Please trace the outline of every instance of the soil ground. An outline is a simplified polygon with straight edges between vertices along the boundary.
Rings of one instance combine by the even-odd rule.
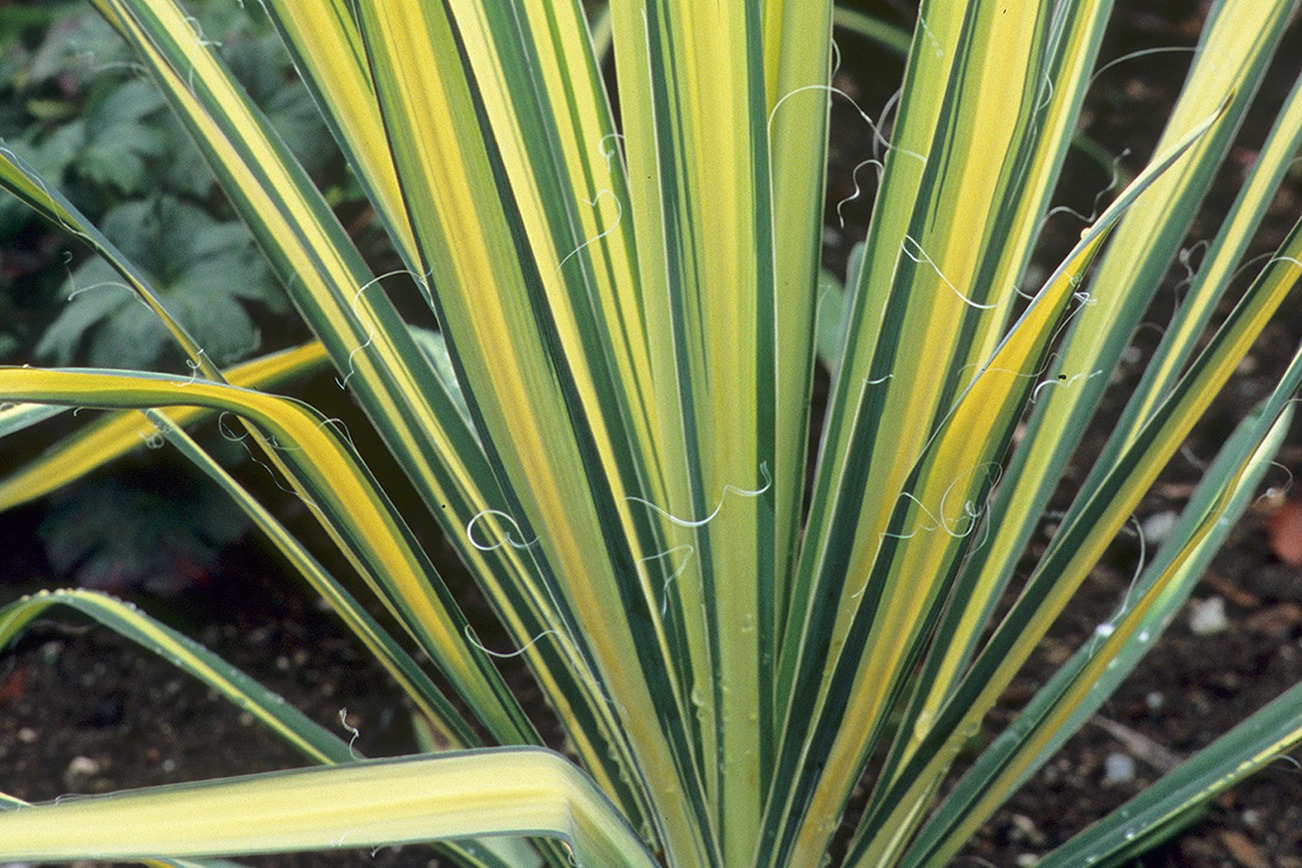
[[[1194,595],[1195,599],[1099,715],[990,822],[955,865],[1023,866],[1155,780],[1169,763],[1188,756],[1302,678],[1302,570],[1281,561],[1268,530],[1282,504],[1299,495],[1289,479],[1302,473],[1302,438],[1294,431],[1270,484],[1285,493],[1261,502],[1242,522]],[[0,658],[0,790],[30,800],[298,766],[302,761],[248,718],[162,661],[108,632],[59,618],[42,619]],[[404,703],[364,653],[284,576],[282,566],[246,539],[226,550],[209,580],[178,597],[141,599],[143,606],[202,642],[341,735],[357,730],[356,749],[379,757],[413,750]],[[1142,860],[1145,866],[1236,866],[1240,868],[1302,868],[1302,765],[1282,759],[1218,799],[1199,822]],[[1286,313],[1264,336],[1217,407],[1140,512],[1140,521],[1181,505],[1201,459],[1212,455],[1227,422],[1262,395],[1302,337],[1302,318]],[[1183,75],[1178,57],[1159,55],[1118,69],[1116,81],[1087,107],[1086,131],[1114,153],[1131,146],[1141,156]],[[1116,605],[1131,581],[1136,546],[1123,540],[1092,578],[991,718],[1001,724]],[[1199,4],[1170,1],[1121,6],[1124,27],[1108,37],[1105,59],[1148,47],[1191,45],[1203,12]],[[60,580],[31,543],[40,505],[8,513],[0,521],[0,602]],[[252,864],[299,866],[363,864],[424,866],[436,857],[432,849],[412,847],[368,854],[340,853],[245,860]],[[830,183],[833,203],[851,195],[857,136],[842,131],[834,143]],[[857,201],[844,207],[845,230],[830,212],[827,261],[840,268],[865,216]],[[877,93],[862,70],[849,63],[837,84],[875,115],[890,93]],[[1302,197],[1294,186],[1276,206],[1277,223],[1261,241],[1269,248],[1295,217]],[[1088,213],[1094,193],[1108,182],[1083,170],[1073,205]],[[1224,201],[1212,201],[1194,229],[1195,237],[1211,237],[1233,190]],[[1225,619],[1212,631],[1192,629],[1194,608],[1224,606]],[[1292,67],[1267,86],[1265,98],[1279,99],[1298,71]],[[1119,389],[1143,367],[1142,354],[1122,368]],[[1296,23],[1290,45],[1300,49]],[[1251,142],[1265,131],[1246,131]]]

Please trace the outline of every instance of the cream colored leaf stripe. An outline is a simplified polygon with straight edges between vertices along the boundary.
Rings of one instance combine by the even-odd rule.
[[[783,652],[778,693],[788,709],[802,709],[782,737],[787,748],[775,778],[788,782],[769,810],[787,810],[783,840],[764,860],[806,859],[827,845],[821,833],[798,823],[806,814],[835,815],[858,774],[853,756],[871,747],[874,727],[849,727],[831,762],[797,758],[817,741],[817,755],[833,747],[814,729],[821,718],[805,714],[810,706],[840,709],[832,694],[847,695],[861,657],[848,654],[840,670],[830,648],[879,649],[883,667],[863,666],[874,687],[852,719],[883,721],[897,672],[909,655],[908,630],[924,628],[918,605],[941,591],[945,570],[919,565],[872,573],[873,563],[897,550],[913,559],[926,550],[897,537],[914,535],[914,525],[891,527],[892,514],[921,494],[917,507],[934,513],[960,478],[952,503],[979,502],[984,474],[962,475],[980,456],[953,468],[938,451],[934,468],[915,492],[903,489],[921,451],[944,444],[934,436],[958,396],[996,347],[1014,295],[1008,288],[1024,262],[1007,260],[1005,252],[1034,229],[1078,98],[1071,87],[1062,88],[1048,124],[1038,115],[1045,102],[1039,86],[1051,41],[1049,12],[1004,22],[995,4],[924,9],[926,27],[919,30],[906,88],[909,115],[900,117],[887,159],[887,168],[867,258],[856,292],[847,360],[839,371]],[[826,769],[832,784],[812,805],[784,802],[801,788],[789,783],[798,767]],[[974,439],[986,430],[995,445],[1011,427],[1016,412],[972,415]],[[847,639],[857,612],[865,613],[860,628],[876,621],[879,639]],[[993,92],[1017,94],[1018,111],[982,108]],[[966,170],[1007,149],[1015,159]],[[971,244],[970,227],[987,227],[984,244]],[[993,391],[1021,392],[1024,375]],[[916,576],[935,576],[937,585],[919,591]],[[953,345],[967,348],[952,359],[935,356]],[[941,537],[936,555],[962,543]],[[991,141],[1021,142],[1016,149],[991,148]],[[920,354],[914,334],[938,349]],[[982,61],[998,43],[1000,65]],[[971,117],[988,119],[978,130],[965,122]],[[1073,71],[1081,65],[1075,55],[1062,64]],[[1009,55],[1026,68],[1009,69]],[[930,153],[933,138],[947,147]],[[967,130],[968,138],[954,139],[955,130]],[[998,370],[984,381],[990,389]]]
[[[622,716],[621,725],[640,760],[635,773],[655,792],[677,794],[660,805],[666,838],[680,840],[677,849],[696,850],[706,821],[683,814],[700,808],[688,749],[675,722],[685,718],[686,691],[673,682],[656,619],[612,615],[609,601],[622,600],[624,612],[653,610],[637,581],[639,560],[660,551],[634,552],[639,521],[624,502],[610,419],[593,407],[593,368],[581,351],[572,356],[551,349],[565,345],[568,316],[561,297],[543,295],[549,279],[527,252],[531,213],[502,207],[511,200],[508,155],[480,126],[457,121],[477,115],[452,24],[439,7],[391,3],[363,6],[361,24],[398,171],[422,251],[433,275],[438,313],[471,410],[486,437],[485,447],[511,503],[507,511],[520,529],[541,578],[568,602],[576,616],[570,642],[583,649],[618,709],[657,709],[654,716],[639,713]],[[645,638],[636,642],[632,630],[645,631]]]
[[[568,842],[579,868],[653,868],[656,864],[616,809],[573,765],[557,754],[538,748],[504,748],[421,757],[368,761],[322,769],[301,769],[200,783],[158,787],[0,811],[0,860],[72,860],[90,853],[108,860],[138,859],[164,852],[179,857],[245,855],[318,849],[360,848],[495,835],[555,836]]]

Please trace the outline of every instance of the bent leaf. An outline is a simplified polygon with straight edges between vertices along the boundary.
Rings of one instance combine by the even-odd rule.
[[[136,859],[163,852],[179,857],[243,855],[316,849],[359,848],[495,835],[539,835],[559,837],[571,845],[578,865],[593,868],[654,868],[655,862],[614,807],[581,772],[561,756],[543,749],[507,748],[346,764],[324,769],[289,770],[198,784],[184,784],[73,799],[0,812],[0,860],[67,860],[91,853],[102,859]]]

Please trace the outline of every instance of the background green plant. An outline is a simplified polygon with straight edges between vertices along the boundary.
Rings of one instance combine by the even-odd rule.
[[[219,364],[228,364],[307,336],[291,319],[285,298],[245,226],[230,211],[202,157],[120,37],[98,13],[77,0],[0,7],[0,134],[14,151],[56,186],[144,271],[174,313]],[[73,485],[56,495],[40,526],[49,564],[63,581],[118,591],[140,586],[174,594],[205,578],[221,550],[249,528],[241,512],[219,493],[202,484],[178,485],[176,479],[194,477],[174,462],[162,473],[150,473],[151,460]],[[158,319],[122,286],[111,266],[75,246],[16,199],[0,203],[0,359],[122,368],[176,367],[181,360]],[[266,18],[232,3],[200,2],[191,9],[206,35],[300,161],[338,205],[354,208],[361,196],[342,169],[342,160],[306,89],[295,77],[288,57]],[[106,499],[118,504],[114,511],[101,508]]]
[[[274,279],[257,260],[252,238],[241,222],[233,219],[203,160],[123,42],[102,17],[81,3],[61,2],[4,7],[0,12],[3,45],[0,129],[9,145],[92,220],[103,221],[109,238],[136,257],[148,250],[141,264],[179,308],[178,317],[206,340],[226,364],[247,357],[258,347],[257,334],[243,307],[235,311],[220,295],[237,287],[244,297],[283,311],[284,302]],[[65,239],[51,252],[50,234],[27,207],[10,198],[0,208],[0,233],[13,265],[5,271],[5,339],[8,351],[37,344],[37,359],[133,368],[177,363],[165,355],[166,333],[156,322],[134,314],[129,294],[100,293],[91,304],[69,305],[60,313],[43,282],[53,276],[63,297],[114,276],[112,271],[87,263],[85,272],[64,264]],[[294,79],[288,59],[268,23],[233,4],[201,2],[193,10],[204,32],[223,53],[232,70],[310,173],[324,181],[338,173],[338,156],[306,89]],[[206,248],[179,246],[159,232],[173,224],[177,235],[210,234],[215,236]],[[178,278],[191,271],[210,284],[188,287]],[[192,222],[206,217],[221,229]],[[192,225],[175,225],[174,212]],[[99,335],[86,333],[102,321]],[[50,325],[52,307],[59,315]]]
[[[1108,619],[932,811],[950,767],[1302,273],[1302,224],[1297,224],[1213,334],[1200,339],[1302,137],[1302,99],[1295,87],[1151,367],[1006,613],[994,619],[1083,429],[1215,175],[1295,5],[1231,0],[1214,5],[1187,84],[1154,155],[1045,280],[1022,286],[1111,8],[1107,2],[1046,3],[1013,17],[999,2],[923,4],[898,105],[862,256],[847,277],[843,324],[821,330],[836,365],[817,463],[806,468],[825,166],[831,4],[614,3],[592,28],[595,44],[613,46],[617,128],[580,6],[547,2],[267,4],[412,281],[374,274],[307,175],[180,10],[163,0],[98,0],[96,5],[134,45],[322,344],[223,371],[175,316],[146,272],[13,154],[4,168],[8,188],[105,255],[187,355],[190,376],[92,370],[0,369],[6,428],[27,428],[67,405],[145,411],[148,421],[113,414],[6,482],[0,504],[26,500],[122,451],[123,434],[157,431],[229,493],[405,688],[436,745],[463,749],[402,761],[353,764],[342,743],[172,632],[98,594],[37,595],[9,606],[0,627],[7,638],[55,603],[89,613],[202,677],[329,768],[21,810],[0,817],[5,858],[221,854],[437,838],[466,863],[512,863],[488,844],[448,839],[535,832],[563,838],[585,864],[807,865],[842,847],[848,864],[944,864],[979,823],[1094,711],[1164,625],[1255,488],[1290,420],[1302,356],[1227,442],[1170,536]],[[441,524],[556,712],[577,767],[551,753],[410,525],[328,417],[258,386],[320,363],[327,354],[430,516]],[[1302,739],[1298,686],[1108,819],[1047,856],[1045,865],[1120,861],[1168,833],[1211,797]],[[301,495],[397,627],[386,629],[183,428],[211,413],[238,415],[266,458]],[[385,292],[422,294],[441,324],[441,345],[406,323]],[[837,831],[865,769],[873,769],[860,815]],[[563,848],[542,843],[540,858],[563,863]]]

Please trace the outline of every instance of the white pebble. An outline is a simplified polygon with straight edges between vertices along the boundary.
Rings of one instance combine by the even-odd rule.
[[[1191,600],[1190,605],[1189,625],[1192,632],[1198,635],[1210,635],[1226,630],[1229,624],[1226,614],[1224,600],[1217,595],[1204,600]]]
[[[62,777],[65,785],[75,789],[82,785],[101,771],[102,767],[101,763],[89,757],[83,756],[78,756],[73,758],[64,771]]]
[[[1151,515],[1142,522],[1141,528],[1145,541],[1148,545],[1158,545],[1165,541],[1170,535],[1178,520],[1178,514],[1171,509]]]
[[[1136,772],[1136,764],[1134,759],[1126,753],[1114,752],[1107,756],[1104,763],[1105,775],[1103,783],[1107,785],[1114,785],[1128,782],[1134,779]]]

